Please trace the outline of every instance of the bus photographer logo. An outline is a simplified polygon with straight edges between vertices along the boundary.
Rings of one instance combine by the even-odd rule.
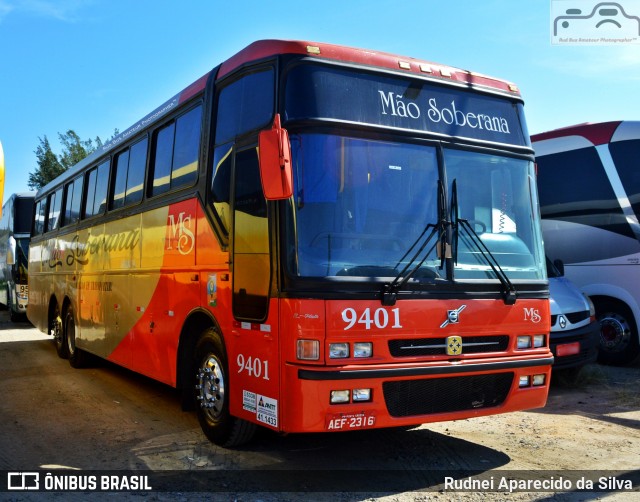
[[[615,1],[581,0],[551,0],[551,44],[556,45],[617,45],[640,44],[640,0],[619,0]]]
[[[40,490],[39,472],[8,472],[7,477],[7,490],[17,490],[21,491],[30,490]]]

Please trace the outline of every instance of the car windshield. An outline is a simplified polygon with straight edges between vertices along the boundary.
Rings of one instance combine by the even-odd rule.
[[[404,143],[322,134],[300,134],[291,136],[294,177],[294,203],[293,222],[295,229],[290,238],[288,249],[297,251],[288,260],[292,274],[303,277],[340,277],[395,278],[407,264],[414,270],[411,281],[429,281],[447,279],[440,252],[446,233],[439,222],[452,211],[438,186],[445,165],[448,180],[457,179],[459,218],[466,218],[491,252],[497,253],[497,259],[509,278],[541,279],[544,275],[544,263],[540,257],[540,236],[536,230],[537,206],[528,180],[532,167],[530,162],[470,152],[444,149],[444,166],[439,166],[438,147],[429,145]],[[484,257],[486,253],[475,248],[463,234],[458,237],[458,263],[455,269],[456,279],[496,278]]]

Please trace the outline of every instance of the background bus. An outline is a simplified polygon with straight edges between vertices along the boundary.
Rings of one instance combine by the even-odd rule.
[[[567,277],[578,285],[593,301],[601,327],[599,359],[603,362],[618,364],[631,362],[640,352],[638,327],[640,320],[640,225],[638,219],[640,212],[640,122],[617,122],[578,125],[532,136],[538,167],[538,179],[545,245],[548,255],[554,260],[562,260]]]
[[[281,432],[313,432],[410,425],[540,407],[546,402],[552,357],[549,347],[549,296],[537,201],[533,152],[525,126],[521,96],[513,84],[462,70],[382,53],[309,42],[259,41],[245,48],[38,192],[29,267],[29,320],[54,336],[57,353],[79,367],[89,352],[183,390],[186,406],[195,404],[202,429],[213,442],[228,446],[249,440],[257,424]]]
[[[27,312],[28,294],[28,258],[35,192],[11,194],[4,204],[0,221],[0,304],[4,305],[10,310],[10,317],[12,321],[24,320]]]

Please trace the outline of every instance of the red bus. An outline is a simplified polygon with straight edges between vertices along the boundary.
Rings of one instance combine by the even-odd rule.
[[[455,68],[367,50],[295,41],[258,41],[236,54],[37,193],[29,269],[29,320],[53,337],[59,355],[79,367],[91,353],[182,390],[185,408],[195,405],[204,434],[217,445],[232,446],[249,440],[258,425],[280,432],[313,432],[414,425],[540,407],[546,403],[552,357],[549,348],[549,294],[541,236],[533,157],[519,92],[513,84]]]

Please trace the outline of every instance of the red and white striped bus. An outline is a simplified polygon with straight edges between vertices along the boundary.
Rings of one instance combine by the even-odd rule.
[[[633,361],[640,353],[638,326],[640,322],[640,163],[640,121],[616,121],[614,122],[583,124],[546,132],[532,136],[538,167],[538,179],[545,245],[550,259],[563,261],[567,277],[577,284],[593,301],[601,326],[599,359],[606,363],[627,363]]]
[[[204,432],[213,442],[230,447],[249,440],[257,425],[285,433],[404,426],[540,407],[546,403],[552,357],[549,348],[549,301],[532,149],[524,121],[522,97],[513,84],[467,71],[384,53],[309,42],[259,41],[240,51],[37,193],[29,269],[29,318],[38,328],[53,335],[59,355],[79,367],[91,353],[182,390],[186,407],[194,403]]]

